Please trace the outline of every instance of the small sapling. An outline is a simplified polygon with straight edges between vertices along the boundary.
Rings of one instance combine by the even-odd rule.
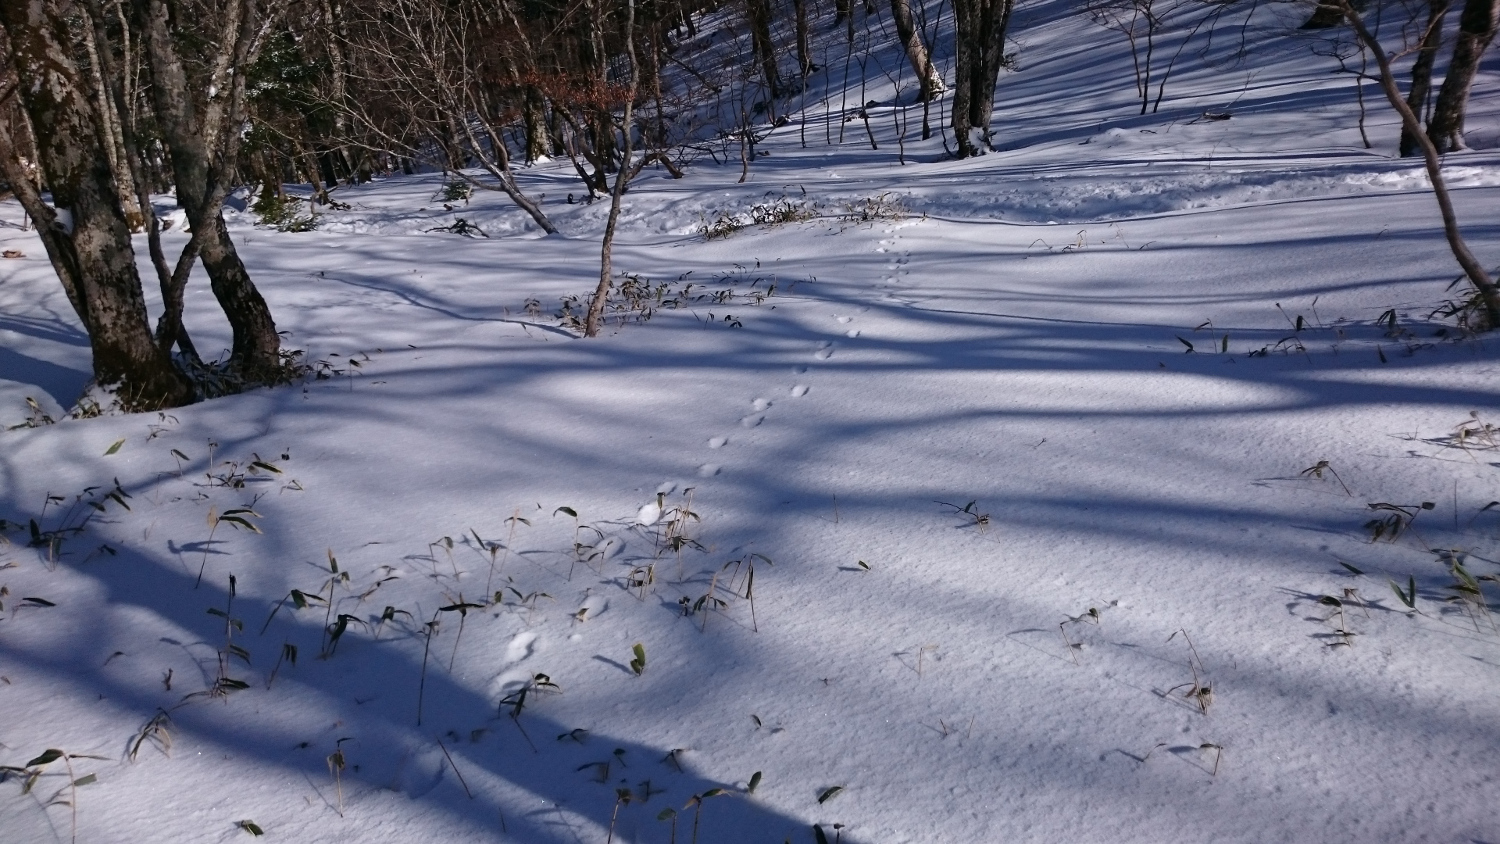
[[[725,790],[721,788],[711,788],[699,794],[693,795],[685,805],[685,809],[690,807],[695,810],[692,836],[691,840],[692,844],[697,844],[699,828],[703,804],[708,799],[726,794]]]
[[[326,758],[330,773],[335,782],[337,798],[337,812],[343,818],[342,772],[346,766],[346,758],[342,746],[343,742],[351,740],[351,737],[344,737],[337,740],[335,751]]]
[[[956,515],[961,515],[969,520],[969,525],[978,529],[980,533],[985,533],[991,523],[991,518],[989,514],[980,512],[977,508],[977,500],[972,500],[962,507],[948,502],[936,501],[940,505],[954,509]]]
[[[1165,695],[1169,696],[1181,689],[1186,689],[1182,696],[1197,705],[1201,713],[1206,715],[1213,702],[1213,692],[1211,686],[1205,682],[1206,671],[1186,630],[1182,629],[1171,634],[1166,642],[1172,641],[1180,632],[1189,650],[1188,666],[1193,675],[1192,683],[1184,683],[1167,690]]]
[[[1390,585],[1393,591],[1404,606],[1411,610],[1417,611],[1416,604],[1416,598],[1417,596],[1414,576],[1409,576],[1407,590],[1403,590],[1394,580],[1390,580]]]
[[[606,844],[612,844],[613,837],[621,806],[628,805],[634,798],[633,793],[627,788],[616,788],[616,799],[613,810],[608,834]]]
[[[456,603],[440,608],[438,612],[458,612],[460,616],[460,623],[453,650],[450,656],[449,671],[452,671],[467,615],[468,609],[482,609],[483,605],[464,601],[460,592],[459,599]]]
[[[204,545],[204,551],[194,589],[200,586],[215,533],[219,525],[226,522],[237,529],[248,530],[257,534],[263,533],[250,519],[261,516],[249,507],[231,508],[220,514],[214,506],[208,511],[207,522],[210,527],[210,534]]]
[[[647,663],[646,658],[646,653],[642,643],[636,643],[632,650],[634,657],[630,662],[629,666],[636,676],[642,675]]]
[[[1324,595],[1319,600],[1320,604],[1334,608],[1338,621],[1336,632],[1340,637],[1339,641],[1329,643],[1328,647],[1351,647],[1353,643],[1352,638],[1355,634],[1348,629],[1344,602],[1338,598],[1328,595]],[[1334,616],[1330,616],[1326,621],[1332,621]]]
[[[1352,496],[1352,493],[1337,472],[1333,469],[1328,460],[1324,459],[1319,461],[1313,466],[1306,469],[1298,474],[1302,477],[1314,477],[1323,481],[1325,471],[1332,475],[1338,482],[1348,496]]]

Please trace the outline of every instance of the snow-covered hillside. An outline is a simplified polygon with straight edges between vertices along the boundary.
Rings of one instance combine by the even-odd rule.
[[[843,842],[1494,841],[1500,725],[1500,504],[1500,356],[1494,336],[1464,336],[1432,314],[1456,273],[1419,163],[1394,158],[1396,123],[1367,84],[1369,151],[1362,147],[1353,87],[1288,7],[1261,10],[1244,61],[1207,64],[1185,52],[1158,114],[1138,115],[1124,39],[1055,4],[1017,10],[1018,67],[999,82],[996,154],[958,162],[916,135],[921,107],[870,80],[872,147],[861,120],[841,124],[833,75],[764,140],[743,184],[738,160],[698,159],[680,181],[649,170],[627,195],[614,264],[632,283],[602,338],[581,340],[554,315],[593,289],[606,203],[566,203],[581,188],[567,161],[520,172],[564,233],[546,238],[498,194],[445,210],[436,173],[340,189],[316,232],[276,233],[235,215],[233,234],[291,347],[304,349],[320,377],[159,414],[63,419],[88,379],[89,350],[39,244],[6,203],[0,245],[26,254],[0,263],[0,424],[62,420],[0,432],[0,765],[16,767],[0,784],[0,841],[238,841],[251,824],[270,841],[743,842]],[[1486,265],[1500,261],[1500,152],[1480,148],[1447,159],[1461,223]],[[203,279],[189,290],[188,324],[204,350],[229,342]],[[1469,126],[1476,147],[1500,135],[1493,62],[1476,85]],[[757,204],[802,220],[740,227]],[[463,216],[489,237],[431,232]]]

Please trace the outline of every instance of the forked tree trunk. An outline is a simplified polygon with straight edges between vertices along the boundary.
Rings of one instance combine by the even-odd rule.
[[[0,5],[0,17],[19,79],[22,105],[37,143],[41,167],[59,215],[43,213],[37,224],[50,226],[49,256],[60,275],[71,275],[79,309],[92,346],[95,379],[102,387],[113,388],[125,410],[140,410],[188,404],[193,398],[192,389],[152,338],[128,228],[104,146],[112,141],[104,133],[94,104],[88,99],[82,73],[71,53],[72,41],[57,0],[8,0]]]
[[[1466,0],[1460,19],[1459,30],[1450,64],[1438,96],[1427,132],[1439,152],[1448,152],[1465,148],[1463,133],[1466,109],[1470,93],[1482,56],[1495,37],[1500,20],[1500,0]]]
[[[243,69],[248,62],[248,43],[254,32],[250,4],[244,0],[231,0],[226,9],[227,24],[220,36],[218,66],[237,70],[222,103],[199,104],[193,95],[195,90],[177,51],[164,0],[133,0],[150,70],[156,116],[169,148],[179,204],[183,207],[194,230],[208,228],[201,241],[201,259],[215,295],[233,330],[229,368],[249,382],[274,382],[280,367],[280,341],[267,304],[253,283],[228,233],[221,214],[228,173],[224,171],[236,148],[237,134],[228,128],[239,119],[243,93]]]
[[[1458,227],[1456,215],[1442,174],[1438,150],[1431,138],[1422,133],[1418,118],[1400,95],[1389,59],[1376,37],[1371,33],[1349,0],[1340,0],[1343,12],[1363,44],[1376,59],[1380,72],[1380,83],[1389,103],[1401,118],[1404,128],[1412,133],[1421,147],[1428,176],[1438,203],[1450,249],[1478,296],[1489,330],[1500,326],[1500,290],[1469,248]]]
[[[1419,47],[1419,52],[1412,69],[1412,81],[1407,98],[1408,107],[1420,118],[1425,109],[1431,89],[1432,70],[1441,42],[1443,23],[1451,0],[1430,0],[1426,26]],[[1403,126],[1400,143],[1400,156],[1409,157],[1419,153],[1419,146],[1415,137]]]

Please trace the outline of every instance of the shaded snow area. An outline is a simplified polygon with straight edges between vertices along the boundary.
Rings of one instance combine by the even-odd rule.
[[[232,213],[232,231],[291,348],[304,349],[319,377],[158,414],[65,419],[90,370],[88,343],[15,203],[1,205],[0,245],[27,257],[0,261],[0,424],[61,420],[0,432],[0,765],[25,767],[51,747],[70,753],[0,782],[0,841],[235,841],[250,820],[273,842],[605,842],[814,842],[842,842],[1500,841],[1500,604],[1500,397],[1500,346],[1431,315],[1456,274],[1422,170],[1394,155],[1396,124],[1367,85],[1369,151],[1360,142],[1353,82],[1308,39],[1264,23],[1248,58],[1216,67],[1185,57],[1158,114],[1138,115],[1122,38],[1079,17],[1017,16],[1020,66],[999,81],[996,153],[958,162],[918,135],[921,108],[871,88],[874,151],[862,126],[813,96],[765,139],[743,185],[738,157],[695,160],[681,181],[649,169],[626,196],[614,267],[629,274],[603,337],[585,341],[556,314],[585,300],[595,281],[605,203],[566,203],[584,193],[566,160],[519,172],[563,231],[546,238],[496,193],[444,210],[440,175],[397,176],[340,191],[315,232],[279,234]],[[1500,153],[1482,149],[1448,157],[1460,222],[1487,267],[1500,260]],[[201,350],[229,344],[204,278],[192,280],[187,319]],[[1493,64],[1476,84],[1470,127],[1477,138],[1497,136]],[[808,219],[742,227],[754,205],[778,202]],[[489,237],[428,232],[463,216]]]

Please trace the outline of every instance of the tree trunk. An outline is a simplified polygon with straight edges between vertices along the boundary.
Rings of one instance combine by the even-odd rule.
[[[633,103],[639,86],[639,73],[634,46],[635,0],[626,0],[625,43],[631,68],[629,85],[620,126],[622,133],[622,159],[611,195],[611,204],[601,247],[601,259],[600,278],[586,316],[585,337],[596,337],[602,324],[604,310],[612,281],[612,245],[626,185],[631,173]]]
[[[1459,30],[1448,70],[1438,95],[1427,133],[1439,152],[1449,152],[1465,148],[1463,133],[1466,109],[1472,85],[1482,57],[1495,36],[1500,20],[1500,0],[1466,0],[1460,19]]]
[[[919,102],[928,102],[944,90],[944,83],[932,63],[928,52],[917,30],[910,7],[910,0],[891,0],[891,7],[898,36],[920,85]]]
[[[956,52],[955,85],[951,124],[955,132],[958,158],[984,154],[989,150],[995,84],[1003,59],[1003,46],[1014,0],[954,0]]]
[[[1412,81],[1406,102],[1411,111],[1420,118],[1426,106],[1431,89],[1432,70],[1441,42],[1443,23],[1451,0],[1430,0],[1426,28],[1420,43],[1419,52],[1412,69]],[[1419,146],[1416,139],[1403,125],[1400,142],[1400,156],[1409,157],[1419,153]]]
[[[750,25],[753,52],[760,66],[767,86],[768,98],[773,101],[781,95],[781,84],[775,56],[775,49],[771,34],[772,9],[769,0],[746,0],[747,17]]]
[[[803,87],[807,86],[805,80],[817,70],[813,61],[810,43],[810,30],[806,0],[794,0],[794,11],[799,71],[799,75],[804,80]]]
[[[109,142],[94,106],[84,94],[87,89],[71,50],[72,41],[56,0],[8,0],[0,5],[0,23],[6,31],[12,60],[20,80],[21,101],[37,143],[41,167],[59,213],[50,222],[51,247],[67,257],[53,263],[60,273],[72,274],[80,312],[91,342],[95,379],[100,386],[114,389],[123,409],[140,410],[181,405],[193,400],[192,389],[152,339],[128,226],[117,193],[117,182],[104,149]]]
[[[111,169],[117,180],[117,194],[131,232],[142,232],[146,221],[146,216],[137,199],[132,171],[126,161],[125,141],[122,125],[125,118],[116,107],[116,99],[110,95],[110,86],[115,80],[106,81],[111,72],[112,58],[105,53],[110,49],[109,41],[95,36],[96,27],[103,31],[93,19],[92,11],[85,13],[89,30],[80,34],[90,64],[89,75],[101,129],[108,141],[104,148]]]
[[[527,86],[523,114],[526,130],[526,155],[529,163],[552,155],[552,146],[546,118],[546,102],[541,90],[535,86]]]
[[[228,368],[250,383],[274,383],[280,369],[280,340],[266,302],[256,288],[225,229],[221,211],[229,174],[224,170],[235,152],[238,133],[229,130],[229,123],[237,125],[243,100],[244,67],[248,64],[249,41],[254,31],[250,4],[242,0],[231,0],[215,58],[216,68],[236,72],[230,79],[215,79],[226,88],[223,101],[199,104],[173,39],[165,0],[133,0],[150,68],[156,116],[170,152],[178,202],[183,207],[195,232],[201,227],[209,228],[201,242],[201,261],[211,280],[211,287],[234,332]]]

